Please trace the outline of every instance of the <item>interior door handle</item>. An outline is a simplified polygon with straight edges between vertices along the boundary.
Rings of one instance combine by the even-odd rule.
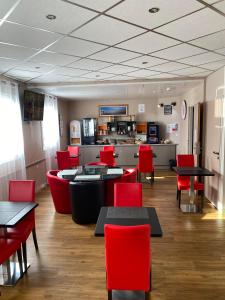
[[[219,152],[213,151],[213,154],[218,155],[219,155]]]

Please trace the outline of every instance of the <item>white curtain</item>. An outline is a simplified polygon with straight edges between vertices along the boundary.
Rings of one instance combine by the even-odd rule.
[[[0,80],[0,200],[7,200],[8,184],[8,179],[26,179],[26,174],[24,152],[24,146],[21,113],[19,98],[18,85],[10,81]]]
[[[55,160],[56,152],[60,148],[59,131],[59,126],[58,109],[57,98],[53,96],[47,95],[45,95],[44,106],[44,115],[42,125],[43,142],[43,146],[45,153],[47,171],[55,168],[56,162]]]

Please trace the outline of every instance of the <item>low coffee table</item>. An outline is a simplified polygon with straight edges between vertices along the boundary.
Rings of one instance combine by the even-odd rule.
[[[158,218],[156,211],[154,207],[102,207],[97,221],[95,232],[95,236],[104,236],[104,225],[107,224],[119,225],[128,226],[148,224],[151,226],[151,237],[162,237],[162,230]]]

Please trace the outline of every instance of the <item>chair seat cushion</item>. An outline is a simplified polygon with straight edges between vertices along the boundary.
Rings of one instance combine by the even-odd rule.
[[[190,188],[190,180],[180,180],[180,178],[177,182],[177,186],[178,190],[189,190]],[[204,183],[199,182],[195,181],[194,184],[194,189],[197,190],[204,190]]]
[[[7,228],[7,232],[6,236],[7,238],[20,240],[21,242],[25,242],[28,238],[34,227],[34,223],[33,222],[29,222],[26,221],[18,223],[15,227],[11,228]],[[1,234],[0,236],[1,238],[5,236]]]
[[[139,172],[141,172],[140,169],[139,164],[137,164],[136,167],[137,168]],[[154,166],[153,166],[151,171],[146,171],[146,173],[151,172],[155,171],[154,170]],[[144,172],[143,171],[143,173],[144,173]]]
[[[6,260],[14,253],[20,248],[20,241],[18,240],[8,239],[4,238],[0,238],[0,264],[1,264]]]

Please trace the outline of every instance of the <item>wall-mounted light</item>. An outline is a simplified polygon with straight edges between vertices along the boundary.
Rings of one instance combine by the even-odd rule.
[[[159,109],[160,108],[165,106],[163,105],[165,104],[161,103],[157,105]]]
[[[173,106],[176,106],[176,102],[171,102],[172,107]]]
[[[165,106],[164,103],[160,103],[157,105],[159,109],[160,108],[161,108]],[[172,106],[176,106],[176,102],[171,102],[170,106],[171,105]]]

